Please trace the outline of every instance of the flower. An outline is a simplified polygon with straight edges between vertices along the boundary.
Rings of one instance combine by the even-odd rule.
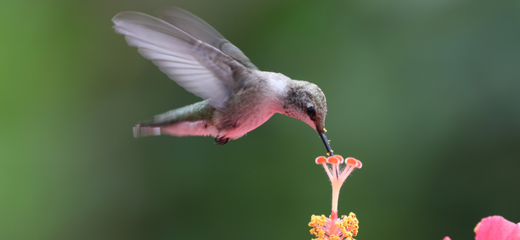
[[[520,240],[520,223],[516,224],[505,219],[501,216],[491,216],[482,219],[476,226],[473,230],[476,234],[475,240]],[[444,240],[450,240],[450,237],[445,237]]]
[[[309,225],[311,228],[310,233],[319,238],[313,240],[352,240],[352,237],[357,235],[359,227],[359,222],[357,219],[355,214],[351,212],[348,217],[344,215],[338,218],[338,203],[340,188],[346,179],[355,168],[362,168],[362,163],[358,160],[350,157],[344,160],[341,156],[335,155],[327,158],[322,156],[316,158],[315,162],[323,166],[331,182],[332,188],[332,207],[331,214],[328,218],[323,215],[320,216],[312,215]],[[345,163],[344,167],[341,165]]]
[[[520,240],[520,223],[516,224],[507,220],[500,216],[493,216],[482,219],[482,221],[478,223],[474,230],[476,234],[475,240]]]
[[[319,238],[314,240],[352,240],[352,237],[357,235],[359,227],[359,222],[357,219],[355,214],[351,212],[348,217],[344,215],[338,220],[337,215],[331,214],[330,218],[325,217],[325,215],[318,216],[314,215],[311,216],[311,221],[308,225],[313,228],[309,232]]]

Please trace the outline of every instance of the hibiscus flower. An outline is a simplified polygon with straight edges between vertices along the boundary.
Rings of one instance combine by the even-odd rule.
[[[476,226],[474,230],[476,234],[475,240],[520,240],[520,223],[516,224],[505,219],[501,216],[490,216],[482,219]],[[448,237],[446,237],[442,240],[452,240]]]

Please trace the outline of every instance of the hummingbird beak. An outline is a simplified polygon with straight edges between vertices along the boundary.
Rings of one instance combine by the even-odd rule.
[[[318,131],[321,138],[324,144],[329,155],[332,156],[334,155],[329,143],[329,141],[326,136],[325,131]]]

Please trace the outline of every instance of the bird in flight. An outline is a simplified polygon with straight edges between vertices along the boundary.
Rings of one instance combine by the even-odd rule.
[[[294,80],[280,73],[260,71],[241,50],[227,40],[209,24],[188,11],[174,7],[160,9],[158,18],[143,13],[128,11],[119,13],[112,19],[115,31],[123,35],[130,46],[137,47],[140,54],[154,63],[164,73],[178,84],[195,95],[201,97],[203,101],[169,111],[140,122],[134,127],[134,137],[168,134],[175,136],[214,136],[217,145],[224,145],[231,139],[237,139],[261,125],[277,112],[301,120],[313,128],[321,138],[329,155],[333,155],[329,142],[326,136],[325,121],[327,110],[325,95],[317,85],[306,81]]]

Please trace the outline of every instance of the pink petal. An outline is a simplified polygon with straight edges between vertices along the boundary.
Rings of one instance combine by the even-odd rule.
[[[443,240],[451,240],[450,237],[446,236]]]
[[[520,224],[515,224],[507,220],[500,216],[492,216],[483,219],[475,228],[476,235],[475,240],[520,240]]]

